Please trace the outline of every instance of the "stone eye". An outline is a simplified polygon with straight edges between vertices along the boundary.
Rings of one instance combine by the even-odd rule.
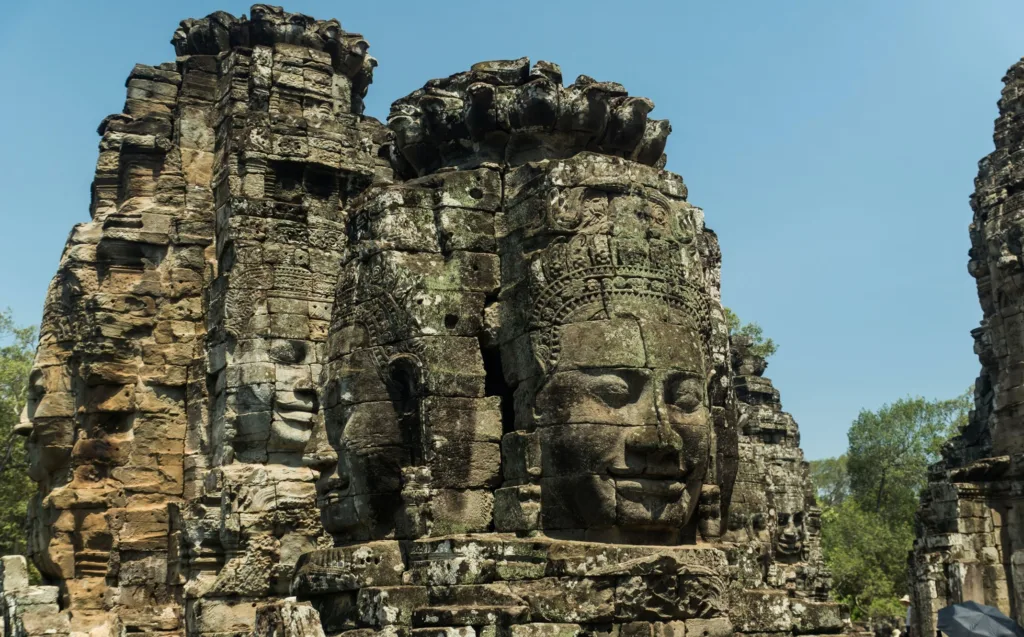
[[[625,379],[613,374],[606,374],[593,379],[590,389],[591,393],[593,394],[609,406],[619,408],[629,403],[631,399],[631,392],[629,384]]]
[[[694,378],[676,378],[670,380],[666,389],[666,401],[670,404],[686,412],[692,412],[698,408],[703,402],[703,389],[699,381]]]
[[[38,370],[33,370],[30,375],[29,383],[27,391],[30,399],[37,399],[45,394],[45,390],[42,373]]]

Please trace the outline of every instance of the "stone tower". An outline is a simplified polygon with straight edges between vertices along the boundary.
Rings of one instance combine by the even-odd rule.
[[[947,605],[972,600],[999,608],[1009,616],[1024,624],[1024,509],[1020,505],[1024,484],[1024,440],[1019,425],[1024,416],[1024,297],[1021,293],[1024,276],[1021,241],[1024,224],[1024,179],[1019,167],[1024,128],[1020,113],[1024,97],[1024,59],[1010,68],[1005,77],[994,134],[995,150],[981,161],[971,205],[975,215],[970,227],[971,246],[967,271],[975,278],[983,316],[980,327],[972,331],[982,368],[975,385],[975,404],[967,427],[943,449],[943,459],[932,467],[917,519],[917,538],[911,560],[911,584],[916,623],[922,635],[934,634],[937,611]]]
[[[481,63],[394,102],[387,126],[360,114],[375,64],[364,39],[328,22],[257,4],[246,19],[221,13],[183,22],[173,37],[176,62],[132,71],[124,113],[104,119],[90,220],[74,229],[47,298],[25,426],[38,493],[31,506],[32,557],[50,586],[30,587],[14,574],[4,580],[2,606],[15,633],[223,636],[252,633],[431,635],[697,635],[825,633],[844,629],[817,547],[816,511],[794,424],[745,342],[730,343],[719,298],[720,246],[679,176],[664,170],[668,121],[649,118],[654,103],[583,75],[567,86],[556,64],[518,60]]]

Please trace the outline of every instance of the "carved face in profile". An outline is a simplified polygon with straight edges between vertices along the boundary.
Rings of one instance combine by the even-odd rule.
[[[26,408],[23,416],[25,420],[19,428],[20,433],[28,435],[27,448],[29,452],[29,475],[34,480],[52,486],[53,478],[68,467],[75,433],[75,400],[71,390],[71,379],[64,365],[41,365],[40,359],[47,360],[50,347],[44,342],[40,347],[36,362],[30,373]]]
[[[405,326],[394,327],[394,332],[382,333],[372,317],[392,317],[396,322],[407,316],[400,303],[384,291],[394,292],[395,285],[382,269],[353,263],[342,276],[340,298],[350,302],[338,302],[335,325],[328,337],[328,348],[333,353],[324,368],[323,385],[324,422],[328,441],[338,456],[332,469],[322,473],[317,485],[321,519],[326,530],[336,536],[355,541],[392,536],[409,530],[402,514],[403,487],[415,486],[414,467],[423,464],[424,454],[421,433],[420,404],[423,397],[421,364],[418,357],[400,346],[380,344],[401,340],[395,335],[406,334]]]
[[[332,471],[324,472],[317,485],[322,522],[329,532],[357,539],[386,536],[394,530],[401,503],[402,468],[413,464],[414,452],[419,449],[418,441],[408,439],[416,430],[416,422],[410,427],[401,410],[406,402],[397,396],[393,401],[394,388],[390,388],[377,371],[372,350],[361,349],[344,357],[330,368],[326,390],[328,404],[337,403],[325,409],[325,425],[329,441],[339,457]],[[406,388],[412,398],[414,380]],[[394,372],[400,376],[399,365]]]

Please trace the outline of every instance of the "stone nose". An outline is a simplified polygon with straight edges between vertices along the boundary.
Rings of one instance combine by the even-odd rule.
[[[684,472],[683,439],[670,427],[660,426],[654,427],[644,427],[630,433],[626,440],[627,462],[631,468],[640,469],[641,474],[653,476],[681,476]]]
[[[23,436],[28,436],[32,433],[33,426],[28,414],[28,406],[26,405],[21,411],[18,424],[13,429],[13,433]]]

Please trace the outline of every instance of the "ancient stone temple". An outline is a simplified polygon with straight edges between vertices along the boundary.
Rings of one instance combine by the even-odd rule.
[[[966,429],[943,449],[943,459],[932,468],[917,519],[917,538],[911,561],[914,618],[921,635],[935,634],[936,612],[946,605],[971,600],[997,607],[1020,623],[1024,623],[1024,440],[1019,426],[1024,416],[1024,261],[1021,249],[1024,208],[1024,174],[1020,170],[1024,122],[1020,115],[1024,97],[1024,59],[1008,69],[995,127],[995,151],[981,160],[971,205],[975,214],[970,227],[971,248],[968,270],[976,280],[983,317],[980,327],[972,331],[982,368],[975,385],[975,406]]]
[[[720,248],[679,176],[664,170],[668,121],[651,119],[652,101],[583,75],[567,85],[556,64],[526,60],[483,62],[394,102],[387,126],[361,114],[375,64],[365,39],[328,22],[257,4],[246,19],[222,13],[183,22],[174,36],[175,62],[132,70],[124,112],[104,119],[89,221],[74,228],[47,298],[25,425],[38,492],[31,506],[31,556],[46,582],[29,587],[13,557],[0,599],[11,634],[310,635],[449,637],[776,635],[837,633],[845,629],[818,548],[817,514],[796,427],[745,341],[729,338],[719,297]]]

